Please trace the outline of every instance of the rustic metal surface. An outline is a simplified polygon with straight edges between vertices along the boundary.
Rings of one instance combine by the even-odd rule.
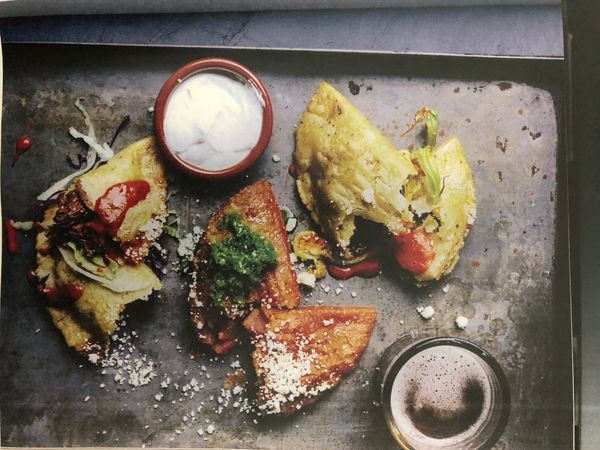
[[[186,232],[195,224],[203,226],[212,212],[241,187],[262,177],[271,181],[280,204],[292,208],[300,218],[299,230],[312,226],[296,195],[292,178],[287,173],[293,147],[294,130],[307,101],[323,78],[349,97],[398,148],[411,142],[398,136],[417,108],[426,105],[439,111],[441,136],[459,135],[474,171],[479,213],[455,271],[443,281],[418,289],[405,277],[389,272],[373,280],[351,279],[337,295],[338,282],[327,277],[321,285],[331,287],[328,294],[320,287],[306,294],[301,304],[375,305],[380,312],[377,327],[357,369],[334,391],[296,417],[258,421],[230,405],[217,414],[219,390],[234,361],[249,369],[248,348],[239,348],[223,360],[203,356],[193,340],[187,317],[186,292],[181,278],[172,271],[164,278],[161,295],[146,303],[130,305],[123,333],[136,332],[133,354],[154,360],[157,376],[148,385],[135,388],[114,382],[114,368],[100,369],[87,364],[66,347],[27,283],[24,272],[33,264],[33,239],[20,236],[21,250],[17,256],[3,255],[0,361],[1,444],[11,446],[132,446],[290,448],[394,448],[376,405],[370,381],[379,356],[403,332],[414,330],[469,339],[494,354],[506,372],[512,395],[511,417],[497,448],[540,449],[570,448],[572,440],[571,344],[568,287],[565,261],[567,245],[563,203],[562,149],[557,128],[560,121],[560,63],[553,61],[506,60],[291,51],[15,45],[5,46],[5,81],[2,147],[2,201],[4,216],[21,220],[41,217],[35,196],[70,171],[64,157],[82,148],[67,135],[68,126],[84,127],[73,102],[83,96],[101,139],[108,140],[124,114],[131,115],[131,123],[117,141],[117,147],[153,132],[150,108],[163,81],[179,66],[203,55],[230,57],[247,65],[263,79],[273,101],[275,120],[274,135],[264,156],[252,170],[238,180],[206,185],[170,169],[171,208],[179,210]],[[9,165],[16,138],[25,132],[33,138],[34,146],[12,170]],[[427,323],[415,311],[416,306],[428,304],[435,306],[435,317]],[[194,377],[206,385],[192,397],[182,389]],[[459,313],[471,319],[465,332],[454,329],[454,317]],[[214,423],[215,433],[199,436],[197,430]],[[357,96],[349,92],[349,81],[361,87]],[[175,261],[173,240],[163,239]],[[159,387],[168,375],[172,380],[167,389]],[[272,162],[273,153],[282,157],[279,163]]]

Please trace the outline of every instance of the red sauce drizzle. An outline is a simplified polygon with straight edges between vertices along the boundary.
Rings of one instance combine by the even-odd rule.
[[[358,263],[347,266],[329,264],[327,267],[329,274],[336,279],[345,280],[355,276],[359,276],[365,278],[372,278],[378,275],[381,270],[381,262],[375,255]]]
[[[82,286],[74,283],[63,286],[57,287],[44,287],[41,289],[42,293],[46,296],[50,303],[57,303],[64,300],[77,301],[83,294],[84,290]]]
[[[297,168],[295,164],[291,164],[289,167],[288,172],[292,177],[297,178]]]
[[[128,210],[135,205],[146,198],[150,190],[150,184],[143,180],[134,180],[115,184],[107,189],[103,195],[97,199],[95,206],[95,211],[98,215],[101,222],[108,226],[109,233],[114,236],[122,223]]]
[[[420,274],[426,271],[435,257],[435,247],[433,241],[429,238],[425,232],[421,230],[417,230],[409,233],[402,233],[392,236],[391,242],[394,247],[394,258],[399,265],[414,275]]]
[[[17,235],[16,230],[10,219],[5,220],[5,224],[7,244],[7,249],[10,254],[16,254],[18,250],[18,246]]]
[[[32,146],[32,141],[29,137],[25,136],[21,136],[17,141],[15,154],[11,162],[11,167],[15,167],[14,166],[22,154],[29,150]]]

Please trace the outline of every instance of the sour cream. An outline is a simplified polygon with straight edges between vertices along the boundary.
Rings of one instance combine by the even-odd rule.
[[[258,142],[262,130],[264,101],[252,84],[225,75],[207,72],[194,75],[186,79],[173,91],[166,105],[163,125],[166,144],[175,154],[188,163],[204,169],[219,171],[233,166],[245,159]]]

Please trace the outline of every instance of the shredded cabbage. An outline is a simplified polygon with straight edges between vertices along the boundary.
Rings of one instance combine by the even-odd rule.
[[[431,148],[435,147],[437,136],[438,127],[438,123],[437,112],[430,110],[430,115],[428,115],[426,119],[427,141],[427,146],[431,147]]]
[[[99,144],[95,134],[95,130],[91,121],[89,115],[81,103],[84,98],[78,98],[75,103],[75,106],[83,113],[85,125],[89,128],[86,135],[78,131],[73,127],[68,128],[72,137],[83,139],[90,148],[95,150],[100,160],[104,162],[115,156],[113,150],[109,147],[107,143]]]
[[[438,167],[436,162],[432,156],[430,146],[425,146],[427,147],[420,148],[412,152],[411,157],[416,160],[426,176],[426,182],[425,184],[432,201],[433,205],[435,205],[439,203],[442,190],[442,185]]]
[[[408,124],[407,128],[401,135],[402,137],[406,135],[415,128],[415,126],[425,120],[427,135],[427,140],[426,144],[432,148],[435,146],[436,142],[438,127],[438,119],[437,114],[435,111],[425,107],[423,107],[416,112],[414,117],[410,124]]]
[[[58,249],[67,265],[73,270],[89,279],[98,282],[107,288],[115,292],[120,293],[140,290],[149,288],[153,285],[156,278],[150,268],[142,264],[135,266],[124,265],[118,266],[114,272],[114,277],[111,279],[101,276],[95,271],[93,272],[79,265],[71,248],[59,246]],[[98,267],[89,262],[94,267]]]
[[[113,280],[119,267],[119,265],[113,260],[109,259],[109,266],[107,267],[102,257],[95,257],[92,259],[88,259],[78,247],[73,242],[69,242],[65,244],[73,251],[73,257],[78,266],[96,275],[109,280]]]
[[[43,201],[47,200],[55,194],[67,188],[67,187],[73,179],[85,173],[91,169],[93,164],[91,163],[89,158],[86,166],[79,170],[54,183],[48,189],[37,196],[37,200]],[[96,160],[96,154],[94,150],[90,150],[93,152],[93,159]]]
[[[69,127],[69,132],[72,137],[76,139],[82,139],[88,145],[89,149],[86,159],[86,166],[56,182],[36,198],[41,201],[46,201],[55,194],[67,188],[71,181],[96,167],[102,162],[106,161],[115,155],[113,151],[106,143],[99,144],[96,137],[94,128],[91,122],[89,115],[81,103],[82,98],[78,98],[75,102],[75,106],[80,110],[83,115],[85,124],[88,129],[87,135],[80,132],[73,127]]]

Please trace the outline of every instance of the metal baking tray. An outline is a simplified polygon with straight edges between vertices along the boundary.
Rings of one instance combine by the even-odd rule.
[[[443,280],[418,289],[408,278],[389,272],[374,279],[352,279],[342,283],[326,277],[313,292],[306,292],[302,304],[376,305],[380,315],[371,341],[357,368],[333,391],[295,417],[257,420],[228,404],[219,414],[219,392],[233,361],[250,370],[248,347],[240,347],[224,358],[210,358],[194,341],[187,315],[186,284],[173,270],[165,276],[160,296],[129,306],[121,333],[132,339],[132,357],[154,361],[157,376],[145,387],[114,382],[115,368],[94,368],[68,349],[26,281],[25,272],[34,263],[33,238],[20,236],[21,251],[15,256],[3,254],[0,360],[1,446],[131,446],[285,448],[395,448],[375,401],[372,376],[381,353],[403,333],[414,330],[433,336],[460,336],[484,347],[498,359],[508,378],[512,399],[510,420],[496,448],[570,448],[573,442],[573,398],[571,312],[569,281],[566,164],[562,115],[563,60],[262,49],[124,47],[114,46],[16,44],[4,46],[4,94],[2,134],[2,202],[4,218],[23,220],[41,218],[35,196],[70,171],[64,157],[82,148],[67,135],[68,126],[84,127],[73,102],[82,96],[101,139],[108,140],[126,113],[132,121],[116,141],[117,148],[153,132],[151,107],[164,80],[182,64],[201,57],[216,56],[234,59],[250,67],[265,83],[273,101],[275,123],[273,136],[265,154],[245,176],[223,183],[203,183],[168,168],[171,195],[169,207],[179,210],[185,230],[205,225],[211,213],[240,188],[258,179],[269,179],[280,204],[293,209],[300,219],[298,230],[314,228],[297,197],[293,179],[287,174],[294,147],[294,132],[305,105],[321,80],[327,80],[344,93],[397,148],[411,143],[400,134],[416,110],[424,105],[439,111],[441,138],[455,135],[461,138],[474,173],[479,213],[455,271]],[[9,164],[17,137],[25,133],[33,138],[34,146],[13,169]],[[425,322],[414,309],[429,304],[437,310],[433,319]],[[453,327],[457,313],[471,319],[465,332]],[[184,387],[193,377],[205,385],[192,396]],[[167,236],[163,241],[174,262],[176,242]],[[214,433],[197,434],[214,423]],[[167,389],[159,386],[168,376],[171,381]]]

